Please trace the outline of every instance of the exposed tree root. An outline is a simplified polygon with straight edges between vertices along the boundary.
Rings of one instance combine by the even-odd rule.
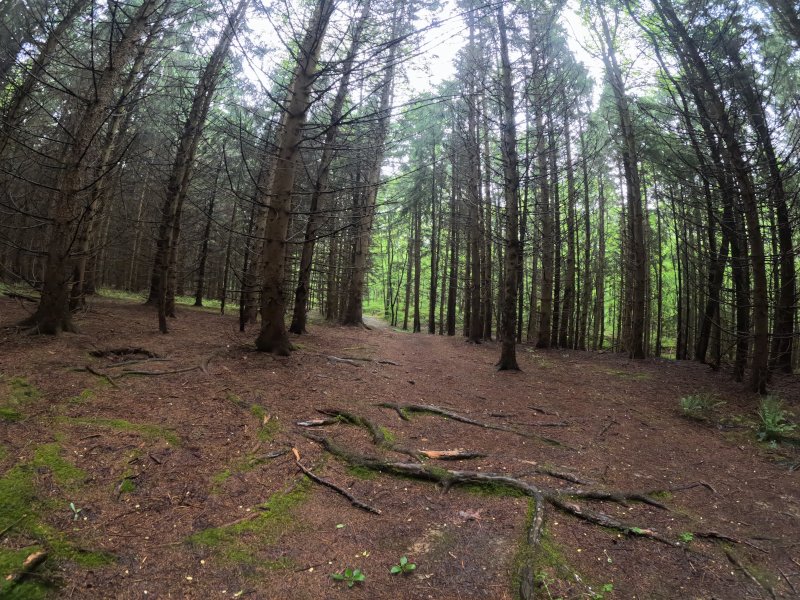
[[[761,582],[736,555],[730,548],[723,547],[723,550],[731,563],[735,566],[751,581],[759,588],[769,593],[770,597],[774,599],[777,597],[774,590],[772,587]]]
[[[421,460],[420,452],[400,446],[387,438],[383,430],[371,421],[362,416],[337,409],[319,409],[318,412],[333,417],[337,420],[357,426],[366,429],[372,437],[372,441],[376,446],[402,454],[406,455],[417,461]]]
[[[490,429],[510,433],[531,439],[540,440],[549,444],[554,445],[563,446],[561,442],[550,438],[526,433],[508,427],[482,422],[434,405],[424,405],[410,404],[402,405],[394,403],[385,402],[377,404],[378,406],[395,410],[404,420],[408,420],[407,413],[425,413],[439,415],[460,422],[486,429]]]
[[[85,370],[94,375],[98,377],[104,378],[108,383],[114,387],[119,387],[115,380],[111,375],[98,371],[89,365],[85,365]]]
[[[384,473],[435,482],[441,485],[446,490],[457,485],[481,485],[498,486],[513,490],[538,500],[545,500],[558,509],[595,524],[619,530],[627,534],[648,537],[672,546],[681,547],[682,543],[671,541],[652,530],[621,522],[606,514],[588,510],[566,501],[571,498],[606,501],[624,504],[628,501],[639,501],[665,509],[663,505],[639,492],[564,489],[558,490],[543,488],[508,475],[486,472],[449,470],[424,464],[388,462],[378,458],[353,453],[339,446],[327,438],[306,434],[307,437],[322,445],[325,450],[353,466],[357,466]]]
[[[295,462],[298,467],[309,479],[338,493],[350,501],[352,505],[358,508],[374,514],[381,514],[380,510],[369,505],[357,499],[344,489],[329,481],[315,474],[300,462],[299,452],[294,447],[292,450],[295,456]]]

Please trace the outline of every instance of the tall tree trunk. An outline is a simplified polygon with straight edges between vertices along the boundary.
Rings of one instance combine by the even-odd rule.
[[[333,0],[318,0],[297,55],[297,64],[290,90],[290,96],[280,137],[269,209],[271,217],[267,225],[260,263],[262,282],[260,305],[261,319],[261,329],[255,343],[258,350],[287,356],[291,348],[284,320],[285,306],[285,280],[286,242],[290,217],[291,204],[303,127],[311,104],[312,87],[317,77],[317,66],[322,44],[334,6]]]
[[[455,150],[451,156],[452,188],[450,201],[449,238],[449,269],[446,323],[447,336],[454,336],[456,328],[456,302],[458,282],[458,247],[459,249],[457,215],[458,189],[459,183],[456,175],[457,167],[455,163]]]
[[[440,254],[441,210],[437,209],[438,201],[436,171],[437,166],[436,157],[436,140],[432,146],[431,209],[431,222],[432,226],[430,248],[431,246],[429,301],[428,330],[428,334],[435,334],[436,328],[436,303],[437,297]]]
[[[500,75],[502,91],[501,136],[501,149],[503,160],[504,188],[504,197],[506,209],[505,273],[501,336],[502,341],[501,354],[498,366],[498,370],[519,370],[516,358],[516,308],[518,285],[518,263],[521,259],[519,245],[518,227],[519,223],[518,204],[519,177],[518,172],[518,159],[516,147],[516,134],[514,96],[505,21],[502,4],[496,10],[500,43]]]
[[[36,312],[23,323],[39,333],[52,334],[75,329],[68,306],[69,284],[71,272],[70,258],[75,237],[74,226],[78,221],[87,201],[85,189],[92,171],[90,152],[93,143],[107,116],[109,106],[113,104],[114,92],[122,74],[122,70],[135,55],[142,34],[160,6],[156,0],[145,0],[135,11],[120,40],[112,50],[104,68],[93,80],[92,95],[85,107],[70,118],[70,137],[63,155],[61,173],[50,213],[50,231],[43,288]]]
[[[646,352],[644,345],[645,304],[647,273],[647,262],[644,235],[644,220],[638,162],[638,150],[627,96],[621,69],[618,63],[615,51],[615,42],[612,38],[603,6],[598,3],[598,9],[604,38],[603,58],[614,95],[619,121],[622,146],[621,155],[626,184],[626,191],[628,211],[630,243],[631,276],[629,281],[631,312],[628,320],[630,324],[630,339],[629,356],[636,359],[645,358]]]
[[[581,158],[583,189],[583,205],[584,245],[582,282],[581,289],[581,319],[579,324],[577,348],[581,350],[587,350],[588,346],[589,308],[592,296],[591,291],[591,218],[588,167],[588,158],[582,123],[580,133]]]
[[[750,386],[754,392],[765,393],[768,373],[769,339],[769,329],[766,267],[757,198],[743,150],[737,138],[734,126],[709,70],[696,44],[683,23],[677,16],[669,0],[654,0],[654,6],[662,19],[675,49],[686,65],[693,69],[696,76],[694,83],[702,90],[709,114],[713,117],[724,145],[725,154],[738,188],[743,205],[750,251],[750,257],[753,276],[753,345]]]
[[[537,144],[536,149],[538,169],[539,189],[539,212],[541,221],[542,273],[542,279],[540,305],[540,318],[538,330],[537,348],[549,348],[551,344],[551,335],[553,296],[554,242],[552,216],[552,210],[550,200],[549,172],[547,166],[547,156],[548,152],[545,143],[545,134],[543,112],[541,105],[537,103],[534,107],[536,126]]]
[[[564,284],[564,290],[559,344],[561,348],[569,349],[573,347],[574,341],[572,335],[575,300],[575,265],[576,261],[575,240],[575,225],[576,221],[575,206],[575,192],[574,171],[572,161],[570,130],[569,108],[564,97],[564,131],[566,158],[567,184],[567,254]]]
[[[168,332],[166,317],[170,313],[174,313],[174,300],[172,310],[168,305],[168,294],[174,297],[174,287],[168,284],[175,279],[175,265],[182,210],[193,171],[195,154],[202,134],[209,108],[234,36],[244,17],[249,0],[241,0],[234,12],[230,15],[220,38],[195,88],[191,107],[178,142],[178,146],[166,187],[148,302],[158,306],[159,329],[163,334]]]
[[[346,57],[342,65],[342,76],[331,109],[330,121],[326,134],[310,204],[309,213],[301,256],[292,320],[289,331],[298,334],[306,333],[306,315],[309,293],[311,270],[317,234],[321,223],[320,204],[329,192],[330,167],[335,155],[336,141],[349,88],[354,62],[360,48],[363,30],[369,13],[371,2],[367,0],[364,4],[361,15],[354,25],[351,43]]]
[[[197,284],[196,288],[194,306],[198,307],[202,306],[205,283],[205,276],[213,218],[218,180],[219,178],[220,169],[218,168],[215,175],[214,182],[207,210],[206,221],[199,259]]]
[[[594,351],[604,348],[605,326],[605,264],[606,259],[605,246],[605,209],[604,182],[601,175],[599,182],[598,205],[598,250],[595,265],[595,290],[593,342],[592,347]]]
[[[391,118],[391,105],[397,53],[400,45],[398,37],[405,26],[408,16],[406,7],[399,1],[395,3],[392,36],[393,41],[388,54],[383,79],[379,85],[380,97],[375,126],[375,133],[370,137],[377,149],[370,159],[363,205],[358,218],[355,251],[351,271],[352,275],[347,295],[347,303],[342,319],[343,325],[363,325],[363,300],[374,214],[382,163],[385,150],[384,146]]]

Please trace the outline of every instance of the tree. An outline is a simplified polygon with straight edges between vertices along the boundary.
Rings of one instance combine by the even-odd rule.
[[[311,96],[323,39],[334,8],[334,0],[319,0],[307,25],[305,35],[296,53],[296,66],[290,87],[286,111],[283,118],[269,206],[270,219],[267,224],[260,262],[262,281],[260,307],[262,323],[256,343],[257,350],[288,356],[291,347],[289,342],[284,320],[285,304],[284,290],[285,286],[286,241],[291,201],[299,155],[299,146],[302,140],[302,127],[306,121],[308,110],[312,100]]]

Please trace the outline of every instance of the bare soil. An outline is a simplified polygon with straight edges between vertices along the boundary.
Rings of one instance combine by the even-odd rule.
[[[754,431],[757,400],[723,374],[697,364],[654,359],[634,362],[613,354],[518,349],[522,373],[497,372],[493,366],[500,352],[497,344],[468,345],[463,339],[310,323],[309,334],[292,338],[298,349],[287,359],[253,351],[254,330],[239,334],[235,318],[183,307],[169,335],[158,334],[155,312],[137,304],[97,299],[77,321],[82,333],[52,337],[24,335],[7,327],[0,335],[0,466],[0,596],[26,598],[232,598],[509,599],[517,596],[519,566],[524,562],[531,500],[498,486],[441,488],[432,483],[351,468],[303,434],[324,436],[351,451],[396,462],[410,462],[410,457],[374,445],[368,430],[343,422],[307,429],[295,423],[323,417],[317,409],[338,409],[370,419],[396,446],[418,450],[469,450],[486,457],[457,461],[426,461],[441,468],[507,474],[550,489],[572,488],[653,492],[666,509],[637,502],[573,501],[636,527],[626,532],[597,526],[546,506],[543,540],[534,551],[539,598],[798,598],[800,586],[800,485],[796,447],[758,443]],[[413,414],[407,422],[396,411],[375,406],[379,403],[432,404],[482,422],[520,432],[486,429],[431,414]],[[679,409],[680,397],[701,392],[713,393],[723,402],[706,421],[688,420]],[[357,509],[338,493],[311,481],[298,469],[292,447],[306,467],[382,512],[378,515]],[[800,388],[795,377],[773,383],[794,414],[800,414]],[[48,552],[48,559],[12,586],[4,578],[20,572],[24,558],[38,549]],[[22,304],[0,299],[0,321],[10,325],[26,315]],[[330,577],[348,567],[362,569],[366,580],[351,587]],[[534,472],[545,468],[573,474],[591,484],[579,485]],[[147,349],[160,359],[138,354],[92,356],[92,350]],[[388,571],[404,555],[417,566],[412,573],[393,575]],[[636,535],[646,529],[676,543],[671,545]],[[24,508],[13,503],[27,493]]]

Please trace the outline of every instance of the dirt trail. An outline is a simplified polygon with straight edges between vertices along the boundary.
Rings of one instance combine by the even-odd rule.
[[[800,494],[796,450],[758,444],[750,427],[756,401],[725,375],[698,365],[656,360],[631,362],[616,355],[519,349],[522,373],[496,373],[497,344],[469,345],[459,338],[400,333],[370,321],[371,330],[310,324],[310,334],[292,339],[299,349],[286,359],[252,351],[253,332],[239,334],[234,319],[185,307],[167,337],[157,333],[154,313],[143,306],[100,300],[79,321],[83,333],[53,340],[0,332],[3,411],[0,421],[0,501],[21,489],[29,495],[27,507],[0,504],[0,576],[12,572],[32,548],[46,548],[51,555],[24,586],[34,595],[53,582],[57,598],[242,598],[499,599],[516,597],[518,568],[529,557],[524,541],[531,500],[498,486],[442,488],[434,484],[350,467],[303,434],[322,436],[355,453],[395,462],[414,462],[404,451],[464,449],[485,457],[452,462],[428,460],[438,468],[507,474],[555,491],[573,488],[638,491],[668,490],[698,481],[704,485],[654,495],[668,510],[639,502],[569,501],[663,536],[676,545],[593,525],[547,505],[542,540],[534,553],[539,598],[789,598],[800,588]],[[711,391],[724,401],[725,426],[689,421],[677,410],[680,396]],[[382,448],[367,429],[343,421],[316,428],[300,428],[295,422],[324,418],[317,409],[334,409],[367,419],[380,429]],[[414,414],[407,420],[380,402],[434,405],[498,428],[486,429],[433,414]],[[382,512],[379,516],[353,507],[344,497],[305,478],[289,449],[296,448],[305,466]],[[163,360],[138,356],[92,357],[90,350],[145,347]],[[351,589],[329,576],[348,567],[361,569],[367,577]],[[799,412],[797,381],[775,382],[790,407]],[[393,575],[388,571],[404,555],[418,566],[411,574]],[[0,301],[4,323],[24,315],[17,303]],[[549,469],[593,482],[584,486],[542,474]],[[125,371],[175,373],[143,375]]]

